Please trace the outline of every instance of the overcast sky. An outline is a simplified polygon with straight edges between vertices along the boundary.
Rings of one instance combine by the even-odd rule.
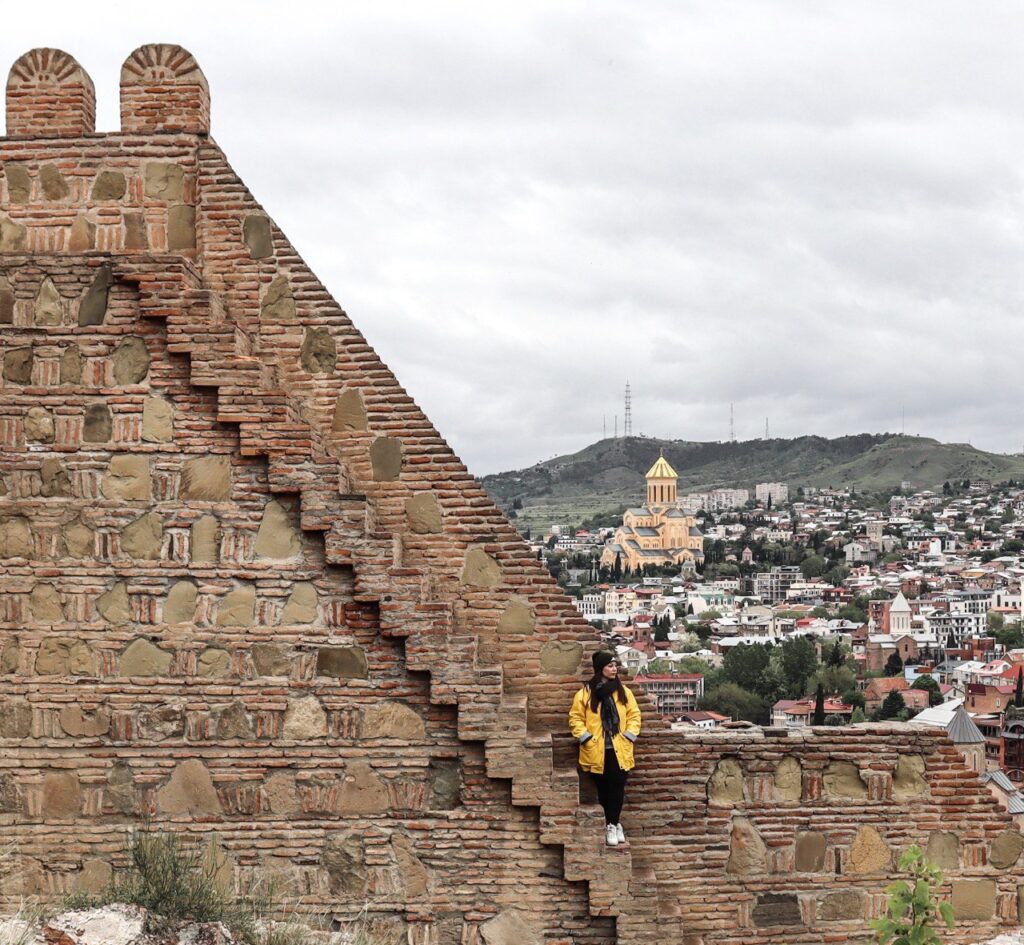
[[[744,0],[592,2],[340,3],[277,2],[51,3],[5,8],[0,43],[8,64],[32,46],[58,46],[78,58],[96,82],[100,130],[116,130],[118,67],[143,42],[177,42],[194,52],[212,86],[214,136],[249,186],[473,472],[483,475],[576,450],[612,431],[627,377],[632,383],[634,433],[699,440],[727,439],[731,401],[739,439],[763,435],[766,415],[773,436],[899,431],[904,410],[906,431],[1010,453],[1023,449],[1024,73],[1024,3],[929,0]]]

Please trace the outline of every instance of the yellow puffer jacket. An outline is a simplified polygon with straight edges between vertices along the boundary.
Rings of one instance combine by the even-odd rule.
[[[594,711],[591,707],[591,689],[585,685],[575,696],[569,714],[569,726],[572,734],[579,742],[579,764],[585,771],[597,774],[603,773],[605,764],[605,746],[600,711]],[[641,714],[635,698],[631,691],[624,685],[623,690],[626,696],[626,705],[622,704],[616,695],[616,706],[619,717],[619,732],[613,736],[613,746],[620,768],[624,771],[630,771],[634,766],[633,743],[641,731]]]

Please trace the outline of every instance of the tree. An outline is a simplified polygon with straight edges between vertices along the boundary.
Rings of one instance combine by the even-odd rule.
[[[915,689],[929,692],[929,706],[933,706],[940,705],[943,701],[939,685],[931,675],[919,675],[911,687]]]
[[[785,688],[790,697],[798,698],[804,694],[808,680],[818,668],[819,663],[815,644],[808,637],[793,637],[783,641],[781,649],[781,666]]]
[[[988,631],[995,633],[1004,628],[1005,622],[1003,615],[990,611],[987,616]]]
[[[620,582],[622,577],[622,560],[620,552],[616,552],[615,558],[612,571],[612,580],[616,583]]]
[[[845,665],[845,658],[840,640],[836,639],[829,653],[827,661],[828,666],[833,667],[841,667]]]
[[[886,720],[897,718],[906,708],[905,700],[899,691],[893,690],[888,693],[879,710],[879,719]]]
[[[900,675],[903,670],[903,662],[898,652],[894,651],[887,660],[884,669],[885,675],[890,677]]]
[[[862,707],[855,707],[851,715],[851,723],[860,723],[865,721],[865,715]]]
[[[737,720],[741,719],[757,723],[767,723],[768,715],[766,703],[757,695],[732,682],[724,682],[706,695],[699,704],[702,709],[719,712]]]
[[[820,555],[812,554],[802,560],[799,566],[803,575],[805,578],[818,577],[822,575],[828,567],[828,563],[826,559]]]
[[[819,683],[816,690],[815,697],[815,705],[812,720],[812,725],[819,726],[824,724],[825,720],[825,700],[824,687]]]
[[[1024,667],[1019,667],[1016,682],[1014,698],[1014,707],[1019,708],[1024,707]]]
[[[857,624],[862,624],[867,622],[867,614],[865,609],[855,604],[845,604],[837,611],[837,618]]]
[[[751,693],[759,692],[759,685],[763,684],[764,675],[769,663],[768,649],[762,644],[740,645],[732,646],[725,655],[722,668],[724,678]]]

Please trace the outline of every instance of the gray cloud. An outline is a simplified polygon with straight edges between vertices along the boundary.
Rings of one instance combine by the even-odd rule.
[[[178,3],[173,21],[144,5],[51,3],[46,18],[7,11],[3,46],[10,61],[32,45],[60,45],[81,60],[97,83],[101,129],[117,126],[116,82],[121,59],[141,42],[177,41],[194,51],[211,83],[215,135],[242,176],[472,470],[482,474],[584,446],[612,426],[627,376],[633,385],[635,430],[653,435],[715,440],[727,436],[730,401],[735,403],[738,436],[760,436],[768,414],[774,436],[897,430],[905,410],[907,431],[1017,451],[1024,433],[1013,425],[1021,398],[1022,194],[1024,103],[1018,52],[1024,9],[1012,3],[759,0],[617,3]]]

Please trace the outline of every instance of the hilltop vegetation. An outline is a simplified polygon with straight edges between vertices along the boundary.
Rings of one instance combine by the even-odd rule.
[[[680,475],[680,494],[722,487],[752,488],[759,481],[784,481],[795,491],[798,486],[852,487],[861,492],[897,492],[902,481],[909,481],[914,489],[940,489],[944,481],[983,478],[996,481],[1024,478],[1024,457],[987,453],[966,444],[943,444],[929,438],[882,434],[863,434],[831,439],[816,436],[736,442],[699,442],[637,438],[604,439],[574,454],[558,457],[527,468],[484,477],[483,485],[503,508],[521,505],[517,512],[522,524],[544,528],[554,522],[577,523],[594,515],[615,515],[626,505],[638,504],[644,493],[644,475],[661,450]]]

